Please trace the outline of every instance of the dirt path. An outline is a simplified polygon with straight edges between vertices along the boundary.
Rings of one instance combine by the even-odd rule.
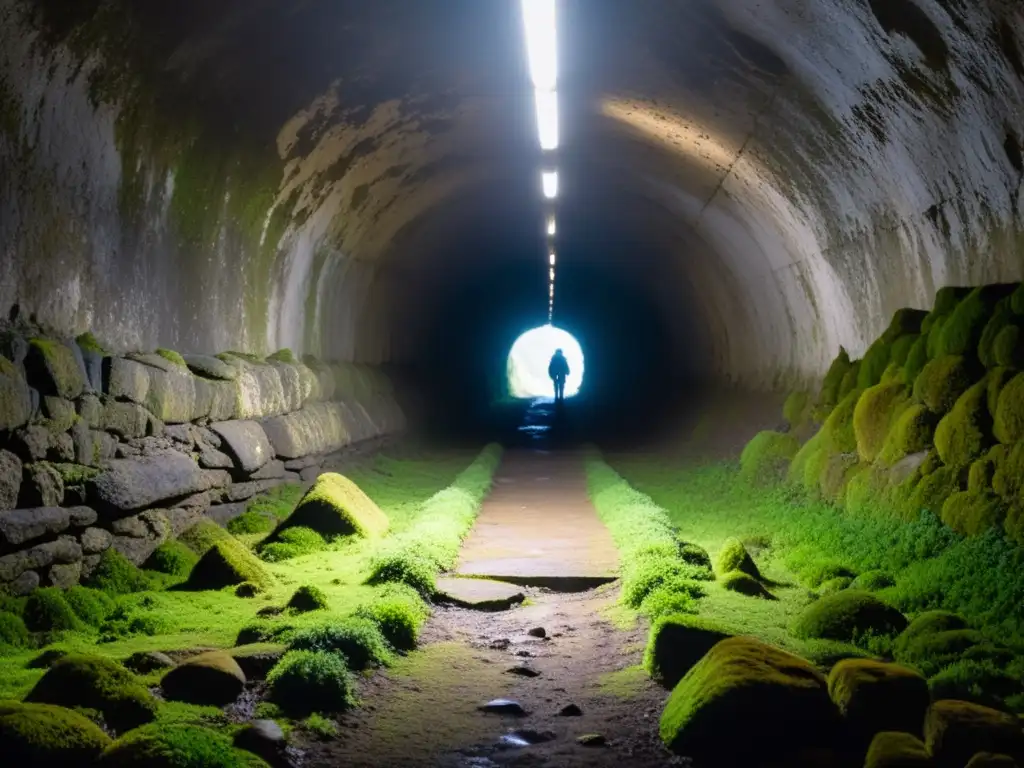
[[[640,625],[623,630],[612,623],[619,589],[613,584],[570,594],[529,586],[525,605],[491,614],[459,608],[438,608],[425,629],[421,649],[361,683],[362,706],[341,718],[339,738],[305,745],[307,766],[441,766],[445,768],[493,768],[497,766],[638,766],[642,768],[680,764],[663,750],[657,736],[657,723],[667,693],[649,680],[640,667],[647,630]],[[557,577],[607,577],[615,570],[616,554],[609,536],[586,500],[580,454],[513,453],[499,471],[495,488],[464,551],[463,566],[475,573],[501,572],[508,576]],[[527,713],[514,716],[482,712],[479,708],[494,699],[513,699]],[[589,746],[578,741],[586,735],[597,736]],[[573,705],[580,714],[562,711]]]

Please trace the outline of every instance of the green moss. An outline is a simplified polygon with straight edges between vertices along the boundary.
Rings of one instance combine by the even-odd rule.
[[[858,371],[857,388],[862,389],[867,389],[876,385],[881,381],[882,376],[890,361],[892,354],[892,345],[882,337],[877,340],[870,346],[865,354]]]
[[[816,559],[806,567],[801,569],[799,574],[803,582],[812,588],[817,588],[830,580],[839,579],[853,579],[857,574],[845,563],[827,559]]]
[[[306,527],[294,527],[284,529],[270,540],[261,544],[259,550],[261,558],[268,562],[283,562],[290,559],[315,553],[323,550],[327,545],[325,539],[316,531]]]
[[[662,740],[672,752],[692,758],[695,763],[703,765],[742,765],[791,764],[786,758],[806,747],[830,743],[838,729],[838,715],[828,698],[824,680],[811,664],[797,657],[749,638],[734,637],[719,642],[685,675],[672,692],[662,714],[659,729]],[[738,723],[744,723],[744,738],[722,738]],[[791,723],[800,723],[800,729],[791,728]]]
[[[146,562],[146,567],[157,572],[177,577],[187,577],[199,561],[199,557],[188,547],[179,541],[168,541],[157,548]]]
[[[291,364],[297,364],[298,361],[291,349],[285,348],[274,353],[267,358],[268,361],[273,361]]]
[[[90,626],[99,627],[115,609],[115,602],[104,592],[77,585],[68,589],[64,594],[65,600],[77,617]]]
[[[404,585],[392,584],[382,589],[373,601],[358,608],[355,615],[373,622],[378,628],[389,645],[397,651],[403,652],[415,649],[421,628],[430,614],[430,609],[415,590]]]
[[[1007,383],[999,394],[997,408],[995,413],[993,431],[996,438],[1004,444],[1012,444],[1024,439],[1024,374],[1018,374]]]
[[[871,570],[859,575],[851,582],[850,587],[857,590],[876,591],[893,586],[895,582],[891,574],[882,570]]]
[[[927,407],[921,404],[916,403],[909,405],[901,411],[886,436],[877,458],[883,465],[892,466],[907,456],[927,449],[932,445],[936,422],[935,417]]]
[[[784,403],[783,412],[784,417],[791,428],[795,429],[802,425],[808,418],[811,404],[810,395],[806,392],[798,391],[790,394]]]
[[[986,285],[973,290],[962,300],[957,305],[944,324],[938,341],[937,356],[950,355],[974,355],[979,345],[983,331],[993,312],[998,299],[998,294]]]
[[[845,395],[829,416],[822,427],[825,435],[825,449],[832,453],[853,453],[857,451],[856,435],[854,429],[854,414],[860,394],[857,389]]]
[[[152,582],[144,573],[112,547],[104,552],[96,568],[84,584],[112,595],[119,595],[148,590],[152,587]]]
[[[298,612],[309,612],[319,610],[325,610],[328,606],[328,601],[327,597],[322,590],[315,586],[311,585],[305,585],[298,588],[289,600],[287,607],[292,610]]]
[[[28,630],[21,616],[5,611],[0,611],[0,655],[4,655],[3,648],[25,648],[30,646],[31,640]]]
[[[756,579],[744,573],[738,571],[734,571],[724,575],[721,579],[720,583],[723,589],[750,597],[755,597],[772,600],[776,598]]]
[[[187,370],[188,368],[187,364],[183,357],[178,352],[168,349],[160,348],[155,351],[157,355],[171,363]]]
[[[955,531],[963,535],[980,535],[993,528],[1002,528],[1006,513],[1006,505],[1000,497],[990,492],[968,492],[955,492],[943,504],[941,516],[943,522]]]
[[[1024,506],[1019,502],[1009,504],[1004,524],[1004,532],[1009,540],[1021,546],[1024,546]]]
[[[302,526],[310,528],[325,536],[343,536],[354,535],[366,538],[379,538],[387,532],[389,525],[387,517],[373,501],[352,481],[338,473],[326,473],[321,475],[299,503],[295,511],[285,523],[286,527]]]
[[[924,743],[911,733],[891,731],[876,733],[871,743],[864,764],[864,768],[934,768],[934,763]]]
[[[197,725],[175,724],[170,725],[160,724],[143,727],[127,734],[107,748],[97,764],[101,768],[267,768],[267,764],[252,754],[235,748],[227,735]]]
[[[188,581],[189,588],[201,590],[208,589],[218,589],[247,582],[251,583],[262,589],[269,587],[273,582],[273,578],[257,557],[231,536],[226,539],[215,543],[212,548],[203,555],[193,569]]]
[[[998,406],[998,399],[1006,385],[1013,379],[1016,373],[1009,368],[999,367],[990,370],[987,376],[988,385],[987,394],[987,403],[990,414],[994,417],[997,412]]]
[[[741,455],[741,475],[749,482],[760,484],[768,484],[777,482],[783,478],[792,459],[800,449],[800,444],[792,434],[769,431],[763,431],[754,437],[745,447]]]
[[[707,550],[696,544],[689,542],[680,540],[679,545],[679,557],[685,563],[706,570],[710,573],[713,569],[711,557]]]
[[[890,383],[872,386],[864,391],[855,406],[853,421],[857,450],[862,460],[868,462],[874,461],[882,450],[887,438],[895,423],[908,403],[909,393],[906,386],[900,383]]]
[[[36,387],[44,395],[60,397],[67,400],[74,400],[82,393],[85,383],[84,378],[74,355],[69,347],[58,341],[42,338],[30,339],[29,352],[25,365],[29,372],[29,378]]]
[[[82,715],[66,708],[42,704],[31,704],[16,702],[0,702],[0,754],[7,766],[62,766],[66,768],[82,768],[92,765],[103,749],[110,744],[110,738],[92,722]]]
[[[36,632],[81,631],[84,626],[65,599],[62,591],[56,588],[50,587],[35,590],[29,597],[25,606],[24,617],[25,623],[29,630]]]
[[[897,367],[902,370],[906,364],[914,347],[922,337],[917,333],[898,337],[892,344],[892,349],[889,364]]]
[[[270,517],[257,511],[252,510],[248,510],[241,515],[229,521],[227,528],[228,532],[234,535],[253,535],[267,533],[274,529],[275,525],[275,521]]]
[[[126,731],[151,721],[156,717],[157,702],[150,692],[126,669],[112,660],[103,657],[80,654],[71,654],[56,662],[36,684],[25,701],[72,707],[83,707],[101,712],[107,724],[119,731]]]
[[[844,348],[840,347],[839,354],[833,361],[824,378],[818,401],[819,405],[827,409],[834,407],[840,401],[840,391],[843,380],[851,366],[851,362],[847,352]]]
[[[393,583],[404,584],[414,589],[426,599],[436,594],[436,565],[428,558],[413,551],[400,551],[390,552],[376,558],[373,563],[371,573],[367,580],[367,584],[378,585]]]
[[[870,738],[876,733],[888,731],[918,732],[930,702],[929,688],[925,679],[916,672],[900,665],[884,663],[869,659],[845,659],[835,664],[828,677],[828,685],[831,698],[854,733]]]
[[[929,313],[923,310],[908,308],[901,308],[895,312],[886,330],[880,337],[890,344],[901,338],[910,335],[915,335],[921,332],[923,324]]]
[[[925,674],[931,676],[943,668],[961,659],[968,653],[991,646],[980,632],[969,629],[953,629],[940,632],[922,634],[908,641],[897,643],[895,650],[897,659],[920,670]]]
[[[821,459],[822,453],[827,458],[825,429],[821,429],[804,444],[794,457],[787,472],[786,480],[789,485],[802,487],[806,490],[816,490],[818,486],[818,475],[821,469]],[[813,485],[809,484],[806,479],[811,471],[810,467],[814,467],[813,476]]]
[[[1021,483],[1024,478],[1024,446],[1005,446],[1000,444],[990,448],[983,461],[987,464],[991,464],[991,471],[990,488],[1009,502],[1015,500],[1021,489]]]
[[[255,498],[248,504],[245,514],[258,514],[272,520],[280,521],[286,519],[292,514],[305,491],[301,483],[287,483]]]
[[[819,596],[825,596],[837,593],[851,587],[853,579],[847,577],[838,577],[825,582],[819,587]]]
[[[945,325],[949,320],[951,315],[943,315],[935,318],[934,322],[927,336],[927,356],[930,361],[941,356],[942,333]]]
[[[942,356],[929,362],[914,382],[914,398],[925,404],[934,414],[943,415],[952,409],[958,399],[977,379],[975,367],[965,358],[960,356]]]
[[[933,472],[922,477],[916,484],[910,496],[910,507],[915,512],[926,510],[933,512],[938,516],[946,499],[952,494],[960,490],[960,482],[958,478],[958,473],[949,467],[941,466]]]
[[[983,454],[991,442],[992,419],[988,412],[987,399],[987,383],[984,379],[965,392],[957,401],[953,408],[939,423],[935,431],[934,442],[939,455],[945,464],[955,469],[964,468]]]
[[[986,455],[971,464],[969,469],[968,478],[968,491],[975,494],[984,492],[991,488],[997,467],[995,461]]]
[[[823,468],[819,473],[819,488],[822,499],[834,503],[840,503],[845,497],[850,482],[859,474],[868,469],[869,465],[859,462],[857,456],[853,454],[838,454],[834,455],[828,455]]]
[[[93,353],[99,355],[106,355],[106,351],[91,332],[86,332],[76,337],[76,343],[83,352]]]
[[[725,542],[716,559],[715,569],[718,574],[725,575],[734,572],[739,572],[760,580],[761,575],[755,563],[741,541],[733,537]]]
[[[906,647],[912,642],[922,637],[947,631],[967,629],[968,625],[965,619],[959,615],[950,611],[942,610],[930,610],[922,613],[915,617],[897,639],[895,646],[898,652]]]
[[[861,365],[861,360],[852,361],[850,368],[844,376],[840,386],[839,392],[840,402],[847,396],[857,390],[857,384],[859,377],[859,373]]]
[[[354,670],[361,670],[376,666],[386,666],[392,661],[392,655],[387,642],[379,627],[374,621],[359,617],[350,617],[342,620],[313,626],[299,631],[292,640],[289,647],[293,650],[308,651],[319,651],[340,654],[346,659],[350,668]]]
[[[686,615],[666,615],[655,621],[650,628],[644,656],[643,666],[650,676],[667,688],[671,689],[719,642],[734,635],[719,623],[705,617]]]
[[[323,651],[291,650],[287,653],[270,672],[267,679],[270,689],[270,699],[292,714],[307,714],[311,712],[341,712],[354,705],[353,686],[349,673],[341,656],[337,654]]]
[[[809,605],[795,622],[792,631],[796,637],[807,639],[811,638],[853,642],[868,634],[894,635],[905,629],[907,623],[902,614],[869,592],[854,590],[848,590],[824,597]]]
[[[1007,671],[1003,665],[984,660],[963,659],[952,663],[930,677],[928,683],[934,700],[951,699],[967,701],[1005,711],[1012,710],[1012,698],[1020,696],[1024,687],[1020,678]],[[1016,762],[1008,764],[1015,767]]]
[[[907,359],[903,367],[903,373],[902,378],[903,382],[909,385],[913,385],[919,375],[926,365],[929,359],[928,355],[927,346],[928,336],[920,336],[913,344],[908,354]]]
[[[1008,324],[1012,321],[1013,315],[1008,298],[1002,300],[997,303],[991,316],[984,328],[980,338],[977,350],[978,359],[987,369],[999,365],[995,351],[996,341],[999,335]]]

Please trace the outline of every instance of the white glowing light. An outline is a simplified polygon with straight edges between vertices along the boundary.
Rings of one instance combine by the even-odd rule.
[[[547,228],[547,235],[552,237],[556,235],[557,228],[556,227],[556,220],[554,216],[550,216],[548,219]]]
[[[523,16],[531,78],[535,87],[540,90],[555,91],[558,75],[556,9],[554,0],[522,0]]]
[[[559,145],[559,119],[557,94],[553,91],[546,91],[537,89],[535,93],[535,97],[539,137],[542,150],[549,151],[557,149]]]
[[[546,198],[550,200],[557,198],[559,186],[557,171],[546,171],[542,173],[542,179],[543,193]]]
[[[551,252],[549,258],[549,262],[552,267],[556,265],[556,254],[553,252]]]
[[[551,283],[554,283],[555,277],[555,271],[553,268],[549,270],[550,279]]]
[[[510,395],[517,398],[554,397],[553,383],[547,372],[550,360],[556,349],[562,349],[569,365],[569,374],[566,380],[565,397],[572,397],[580,391],[584,376],[584,359],[583,352],[577,340],[565,330],[549,325],[528,331],[517,339],[509,354],[507,368]]]

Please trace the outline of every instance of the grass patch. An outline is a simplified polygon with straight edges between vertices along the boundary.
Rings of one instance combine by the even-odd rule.
[[[307,650],[292,650],[287,653],[268,674],[271,700],[291,713],[342,712],[355,704],[352,680],[343,657],[335,653]]]

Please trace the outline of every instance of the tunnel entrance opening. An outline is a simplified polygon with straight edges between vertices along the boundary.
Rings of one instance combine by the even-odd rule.
[[[545,325],[530,330],[522,334],[513,345],[507,358],[507,379],[509,395],[517,399],[554,398],[554,384],[548,374],[548,366],[556,350],[561,349],[567,359],[569,370],[565,386],[565,397],[569,398],[579,394],[584,376],[584,357],[582,349],[576,338],[569,332],[551,325]]]

